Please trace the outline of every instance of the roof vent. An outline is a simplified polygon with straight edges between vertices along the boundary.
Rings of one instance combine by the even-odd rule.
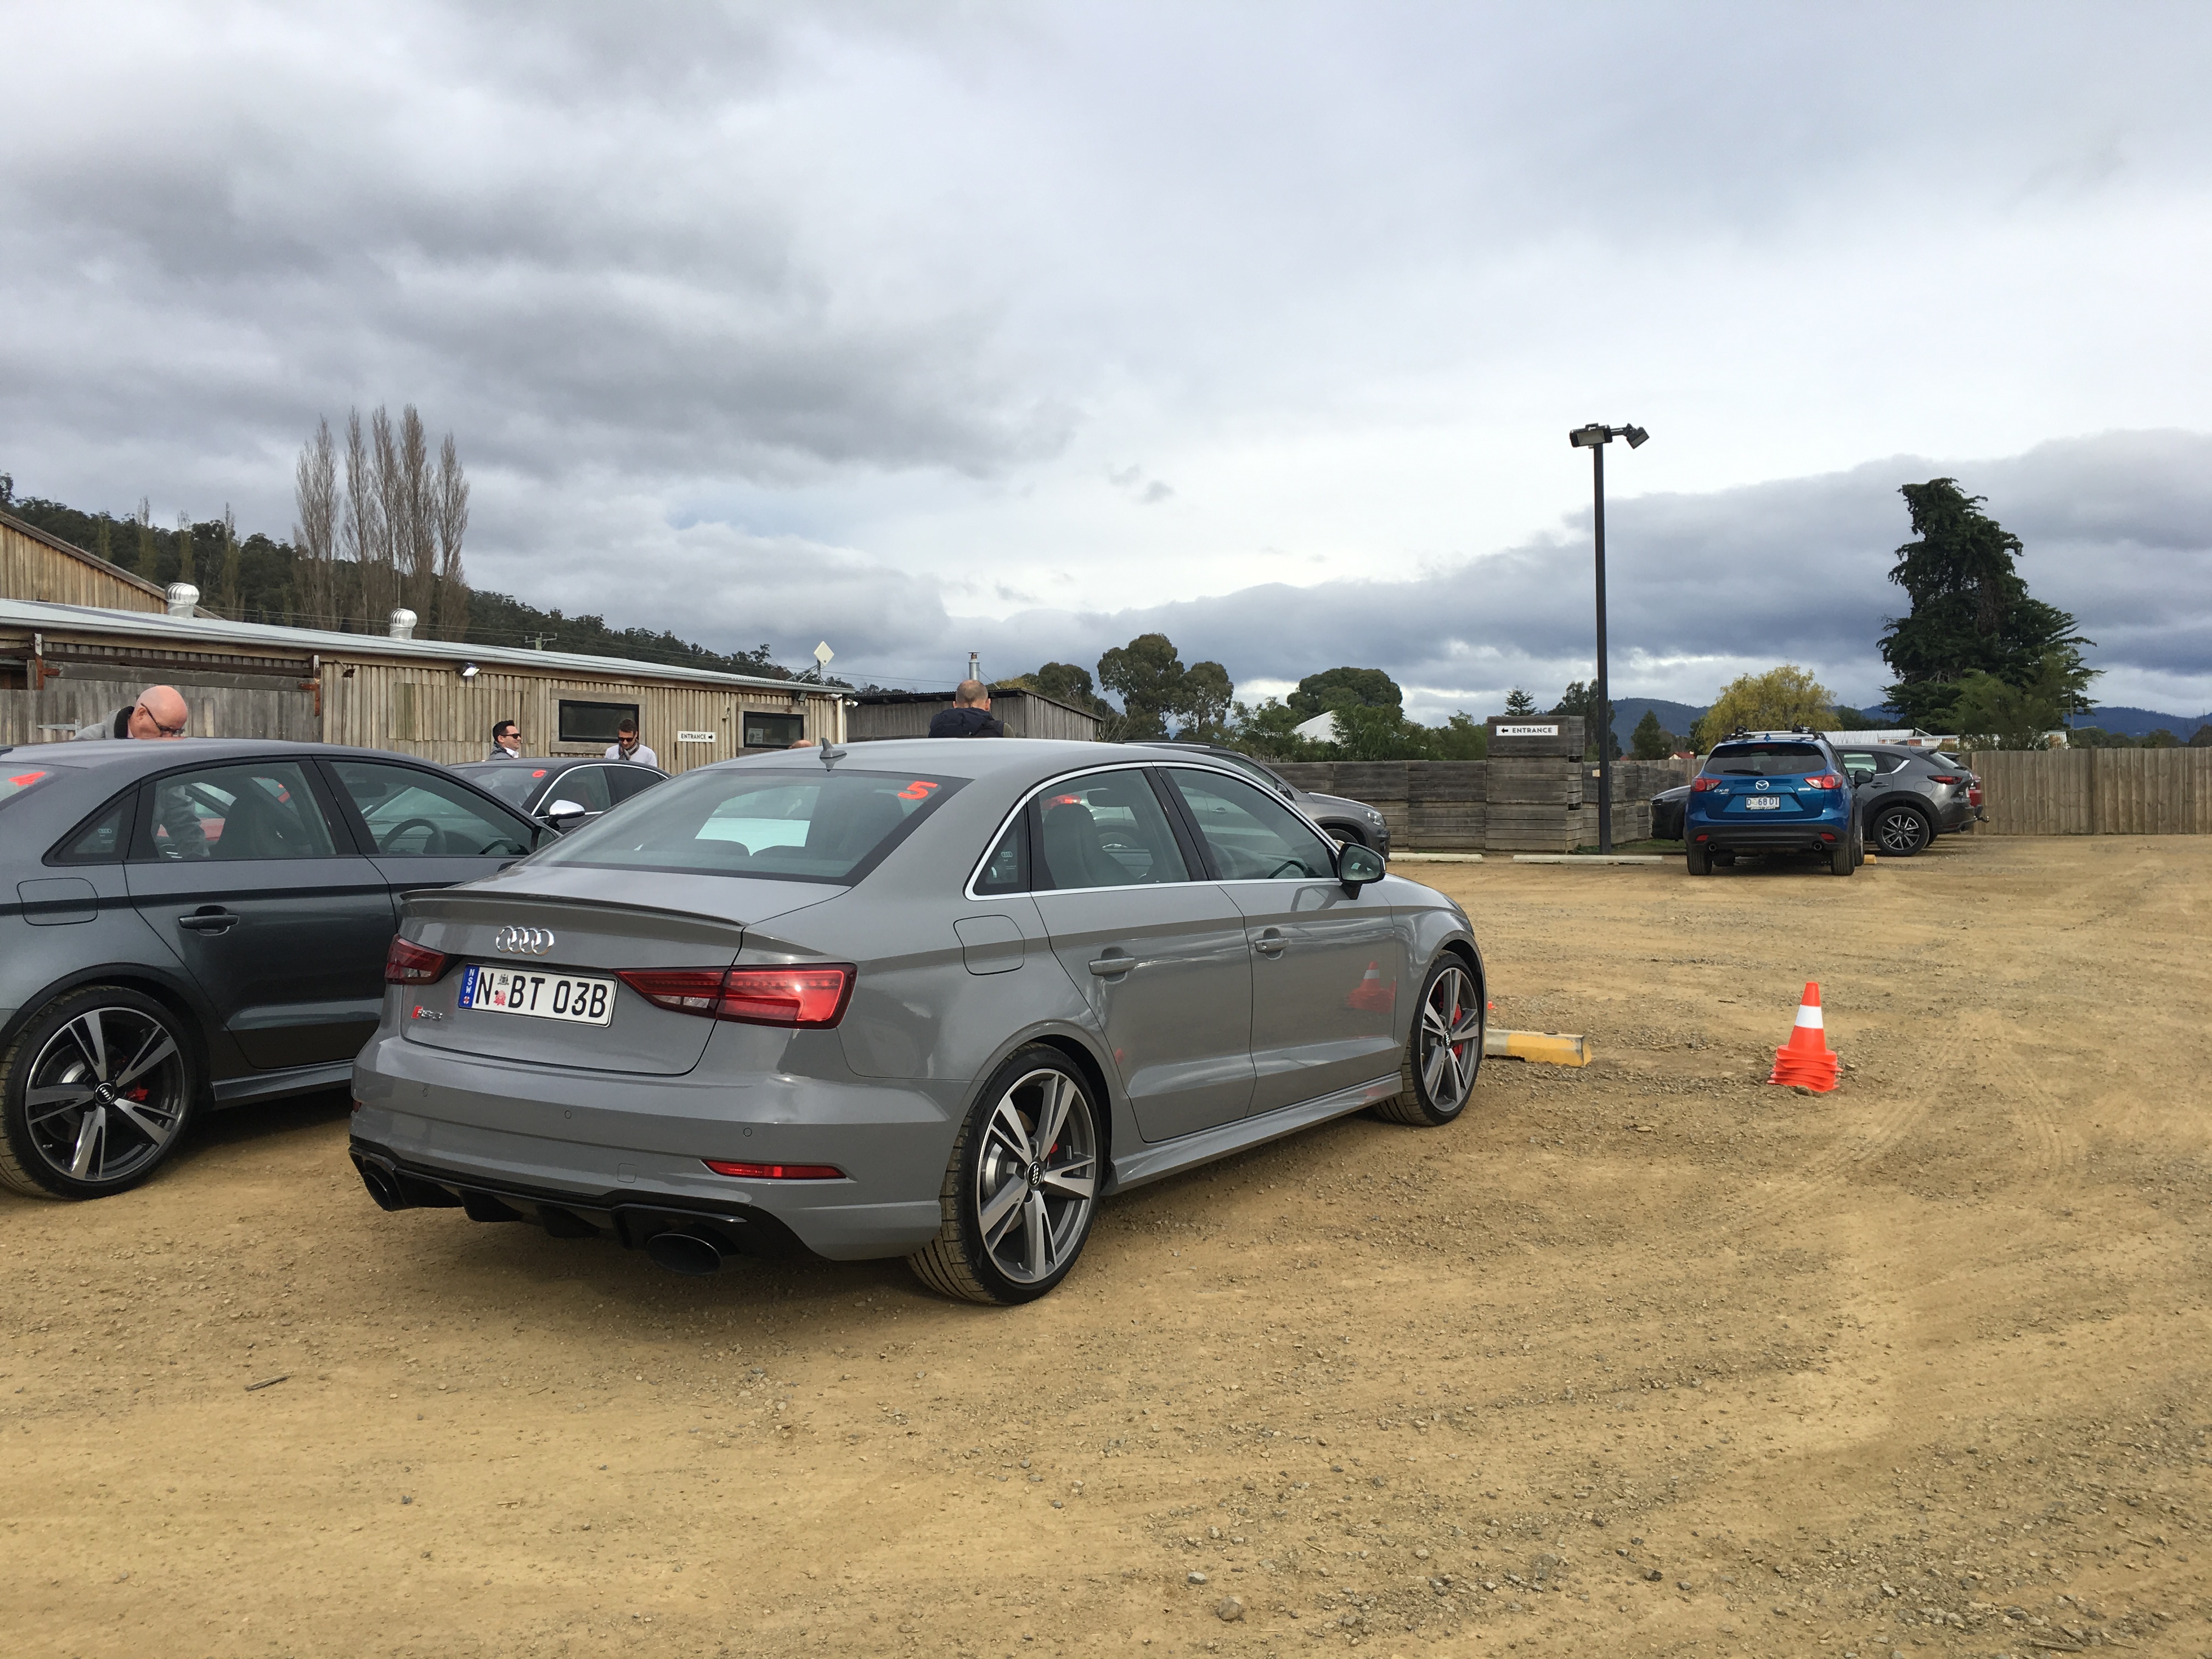
[[[167,613],[171,616],[190,617],[201,597],[201,590],[190,583],[179,582],[168,586],[166,595]]]
[[[389,632],[390,637],[396,640],[411,640],[418,618],[416,613],[410,609],[398,608],[391,612]]]

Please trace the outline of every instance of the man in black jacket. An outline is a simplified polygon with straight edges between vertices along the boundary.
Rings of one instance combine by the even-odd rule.
[[[987,686],[976,679],[961,681],[956,690],[954,706],[939,712],[932,720],[927,735],[931,738],[1006,737],[1006,726],[989,714],[990,701]]]

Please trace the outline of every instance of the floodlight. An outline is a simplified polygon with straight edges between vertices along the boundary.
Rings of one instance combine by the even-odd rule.
[[[1620,428],[1620,434],[1626,438],[1632,449],[1639,447],[1648,440],[1649,434],[1645,429],[1632,425]]]
[[[1602,424],[1591,424],[1572,430],[1568,434],[1571,446],[1580,447],[1597,447],[1606,443],[1610,434]]]
[[[459,677],[465,681],[476,678],[479,672],[479,666],[475,662],[467,662],[459,670]]]

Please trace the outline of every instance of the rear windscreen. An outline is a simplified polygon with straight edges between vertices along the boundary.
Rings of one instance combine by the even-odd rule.
[[[898,773],[829,771],[817,765],[809,770],[703,769],[648,790],[591,825],[573,833],[538,856],[543,864],[720,874],[838,883],[855,881],[914,824],[964,781]]]
[[[1759,742],[1717,746],[1708,757],[1704,771],[1709,776],[1793,776],[1827,769],[1822,750],[1814,744],[1784,742]]]

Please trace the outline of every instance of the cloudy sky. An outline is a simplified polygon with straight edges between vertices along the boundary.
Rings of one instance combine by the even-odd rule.
[[[0,143],[0,463],[23,491],[120,511],[137,501],[284,532],[294,455],[318,416],[408,401],[458,438],[477,486],[469,568],[481,586],[799,660],[824,636],[855,675],[941,684],[976,649],[994,673],[1096,654],[1146,626],[1227,665],[1247,696],[1340,661],[1390,668],[1422,714],[1490,710],[1514,683],[1547,696],[1589,671],[1589,464],[1563,434],[1588,419],[1646,425],[1653,441],[1610,465],[1615,690],[1703,702],[1732,673],[1796,659],[1853,701],[1873,698],[1902,481],[1954,473],[2028,543],[2024,574],[2097,638],[2104,698],[2192,714],[2212,704],[2212,102],[2201,95],[2212,16],[2203,4],[1511,5],[1021,3],[745,6],[109,4],[7,5],[12,111]]]

